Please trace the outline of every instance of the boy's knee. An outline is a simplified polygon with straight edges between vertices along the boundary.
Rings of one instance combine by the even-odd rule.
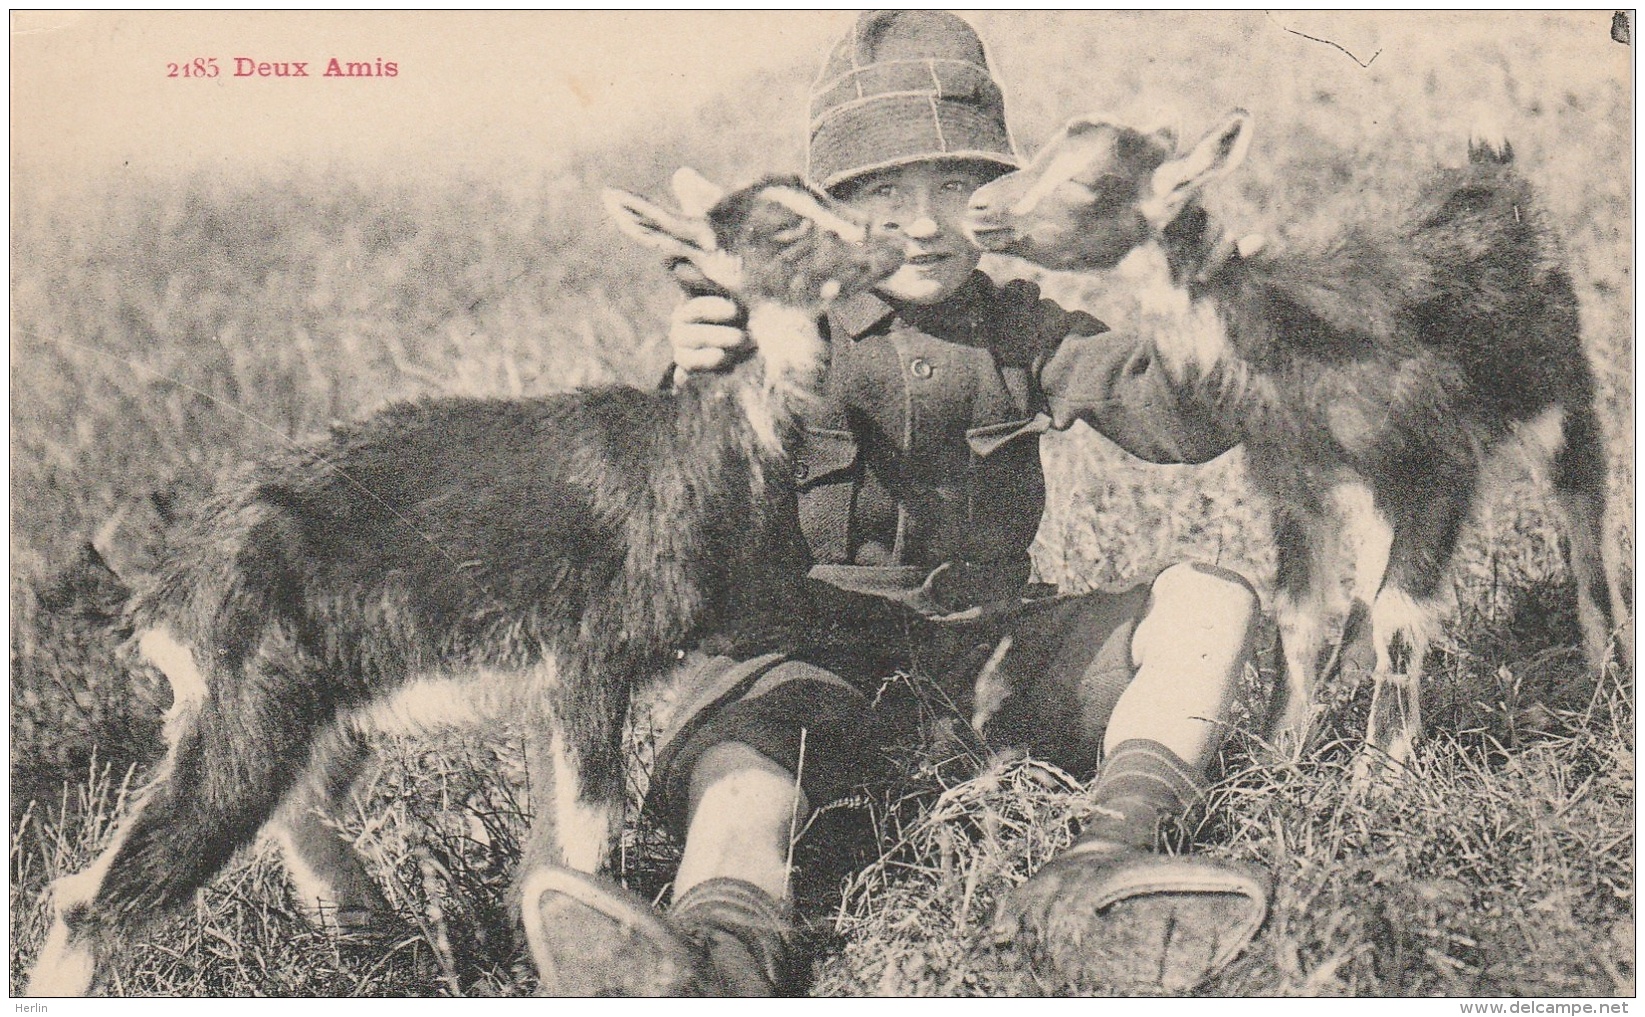
[[[1260,601],[1252,584],[1236,571],[1190,560],[1170,566],[1158,575],[1152,585],[1150,614],[1178,614],[1203,620],[1212,617],[1246,625],[1254,624],[1260,613]]]
[[[698,757],[688,776],[690,792],[690,807],[693,811],[708,790],[718,785],[760,785],[772,779],[790,784],[797,789],[796,776],[791,770],[752,746],[740,741],[724,741],[708,747]]]
[[[660,739],[645,808],[655,816],[683,833],[693,796],[720,774],[765,771],[801,775],[805,797],[817,807],[837,799],[865,769],[872,754],[874,733],[868,701],[855,687],[831,672],[799,660],[766,660],[762,667],[749,667],[750,662],[709,661],[711,671],[727,670],[734,683],[712,673],[702,676],[701,684],[713,694],[689,705],[670,731]]]

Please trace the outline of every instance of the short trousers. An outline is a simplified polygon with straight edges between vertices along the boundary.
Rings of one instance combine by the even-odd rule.
[[[1109,716],[1134,674],[1131,638],[1149,606],[1152,578],[1129,587],[1032,599],[978,621],[937,622],[870,598],[844,595],[824,630],[800,649],[743,659],[689,652],[666,683],[678,689],[676,704],[661,729],[646,804],[647,813],[683,834],[691,774],[704,751],[723,743],[740,741],[795,773],[813,809],[838,800],[874,771],[883,736],[873,706],[874,694],[894,672],[913,673],[936,680],[963,717],[988,716],[982,732],[991,744],[1018,746],[1077,775],[1095,770]],[[977,678],[987,668],[990,676],[978,695]]]

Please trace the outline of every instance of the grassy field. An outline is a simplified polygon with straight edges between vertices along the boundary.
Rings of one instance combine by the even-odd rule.
[[[661,334],[675,294],[661,271],[602,222],[594,194],[607,183],[655,194],[682,162],[726,181],[799,166],[798,114],[813,68],[797,67],[743,81],[720,102],[603,150],[561,154],[529,169],[450,178],[318,172],[232,179],[205,171],[174,177],[12,181],[10,962],[13,992],[45,933],[45,883],[86,863],[155,758],[163,688],[117,661],[118,590],[53,579],[130,492],[169,491],[184,508],[223,467],[394,399],[423,393],[530,394],[613,380],[652,385],[668,359]],[[1251,951],[1200,992],[1211,995],[1621,995],[1635,992],[1634,676],[1582,664],[1558,529],[1546,513],[1545,481],[1511,472],[1466,535],[1457,577],[1458,617],[1431,657],[1423,711],[1433,731],[1408,769],[1358,791],[1345,778],[1353,734],[1363,731],[1365,690],[1335,689],[1336,720],[1318,750],[1283,768],[1261,763],[1248,735],[1233,739],[1201,849],[1266,865],[1277,880],[1273,914]],[[1486,118],[1506,129],[1568,251],[1610,442],[1615,535],[1633,557],[1630,52],[1608,39],[1609,15],[1494,14],[1345,20],[998,13],[977,18],[1008,91],[1018,143],[1030,150],[1069,114],[1105,109],[1125,120],[1172,122],[1193,137],[1234,105],[1254,112],[1258,137],[1245,167],[1209,197],[1233,228],[1286,242],[1392,206],[1422,167],[1461,161],[1470,126]],[[250,852],[122,965],[115,991],[127,994],[513,995],[534,987],[503,902],[525,815],[517,740],[390,742],[341,828],[354,837],[400,912],[403,928],[383,944],[336,944],[302,924],[269,849]],[[980,743],[925,675],[888,675],[884,706],[915,721],[886,778],[817,818],[796,853],[801,911],[818,952],[816,993],[946,995],[1103,992],[1103,986],[1041,985],[986,933],[994,901],[1070,838],[1089,802],[1077,777]],[[1191,555],[1243,570],[1268,590],[1267,509],[1245,489],[1239,454],[1201,468],[1142,467],[1083,428],[1044,443],[1051,500],[1035,554],[1041,577],[1080,590]],[[632,886],[663,894],[672,845],[639,827],[626,835],[621,867]],[[1051,277],[1051,291],[1121,327],[1132,309],[1122,282]]]

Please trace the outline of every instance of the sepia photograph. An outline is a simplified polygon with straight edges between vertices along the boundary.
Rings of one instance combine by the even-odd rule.
[[[1636,993],[1635,11],[1044,11],[10,12],[9,992],[13,997],[1314,997],[1544,1001],[1623,1013]]]

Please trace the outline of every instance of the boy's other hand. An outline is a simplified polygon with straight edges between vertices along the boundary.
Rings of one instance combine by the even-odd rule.
[[[731,299],[719,296],[699,296],[690,298],[679,304],[671,315],[669,337],[676,366],[676,381],[681,381],[685,372],[724,370],[752,351],[752,344],[743,323],[744,315],[739,305]]]

